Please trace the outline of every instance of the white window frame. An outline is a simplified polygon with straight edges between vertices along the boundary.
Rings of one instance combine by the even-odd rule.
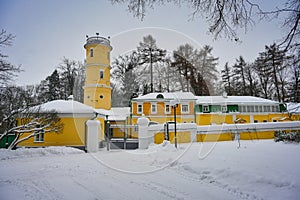
[[[171,105],[169,104],[165,104],[165,114],[170,114],[171,112]],[[168,106],[168,110],[167,112],[167,108]]]
[[[143,114],[143,103],[137,103],[137,114]],[[139,106],[141,109],[142,110],[139,110]]]
[[[100,70],[99,78],[102,80],[103,78],[104,80],[104,70]],[[101,78],[101,76],[102,76],[102,77]]]
[[[221,105],[221,110],[223,113],[227,112],[227,105]]]
[[[207,105],[203,105],[202,108],[202,112],[209,112],[209,106]]]
[[[189,113],[190,112],[189,105],[190,104],[185,103],[187,104],[181,104],[181,113]],[[183,109],[186,105],[187,107],[187,111],[186,111]]]
[[[44,140],[45,134],[43,133],[45,133],[44,130],[39,130],[41,131],[36,131],[37,133],[34,137],[34,142],[44,142]],[[38,126],[37,128],[39,128]]]
[[[157,103],[151,103],[151,114],[157,114]]]

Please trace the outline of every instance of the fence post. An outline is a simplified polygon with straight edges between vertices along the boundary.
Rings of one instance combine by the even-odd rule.
[[[97,152],[99,149],[99,144],[98,137],[100,122],[97,120],[88,120],[86,124],[87,124],[88,129],[87,138],[87,152]]]
[[[144,116],[143,116],[139,118],[137,122],[138,126],[138,135],[139,145],[139,149],[147,149],[149,146],[149,136],[148,131],[149,119]]]

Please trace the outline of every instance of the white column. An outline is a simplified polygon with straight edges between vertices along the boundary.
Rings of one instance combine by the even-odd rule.
[[[149,138],[148,129],[149,119],[144,116],[143,116],[139,118],[137,122],[138,126],[138,133],[139,145],[139,149],[147,149],[149,146]]]
[[[99,148],[99,143],[98,138],[100,123],[98,120],[88,120],[87,123],[88,130],[87,135],[87,152],[97,152]]]

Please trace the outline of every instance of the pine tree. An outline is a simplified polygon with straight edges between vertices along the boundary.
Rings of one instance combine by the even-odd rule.
[[[62,87],[60,82],[60,78],[57,70],[54,70],[54,71],[51,75],[46,78],[48,89],[47,94],[46,92],[47,98],[47,100],[50,101],[59,99],[63,96],[61,91],[61,87]]]
[[[254,68],[258,76],[259,82],[260,87],[262,92],[263,97],[267,99],[271,99],[272,97],[272,81],[271,77],[272,73],[272,69],[271,66],[267,64],[266,60],[267,56],[267,53],[265,52],[261,52],[260,54],[259,52],[259,57],[255,60],[254,64]]]
[[[228,65],[228,62],[226,62],[224,68],[221,72],[222,76],[222,80],[224,84],[225,91],[228,95],[232,95],[234,94],[232,86],[232,74],[231,69]]]
[[[286,67],[282,64],[284,64],[285,59],[287,59],[286,54],[285,56],[285,51],[280,50],[278,46],[274,43],[274,44],[265,47],[267,58],[266,56],[265,61],[266,65],[269,65],[272,69],[272,81],[274,85],[276,93],[276,97],[278,101],[282,101],[284,100],[283,96],[284,96],[285,91],[279,91],[281,90],[280,85],[284,83],[282,82],[280,82],[279,73]]]
[[[137,50],[139,57],[139,64],[142,66],[146,64],[149,64],[150,74],[150,92],[154,92],[154,75],[153,64],[156,63],[163,62],[166,55],[166,50],[161,49],[157,47],[156,42],[156,40],[150,35],[143,37],[143,41],[139,43],[139,47],[138,45]]]
[[[233,66],[233,77],[234,87],[236,91],[237,95],[247,95],[246,90],[246,86],[247,88],[246,82],[245,71],[246,63],[243,57],[241,55],[237,60],[236,58],[236,62]]]

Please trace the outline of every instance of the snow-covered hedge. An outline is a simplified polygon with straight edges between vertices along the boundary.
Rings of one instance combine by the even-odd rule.
[[[274,135],[275,137],[274,138],[275,142],[283,141],[286,142],[298,142],[299,144],[300,140],[300,132],[299,130],[297,131],[288,132],[280,130],[279,131],[275,131],[275,135]]]

